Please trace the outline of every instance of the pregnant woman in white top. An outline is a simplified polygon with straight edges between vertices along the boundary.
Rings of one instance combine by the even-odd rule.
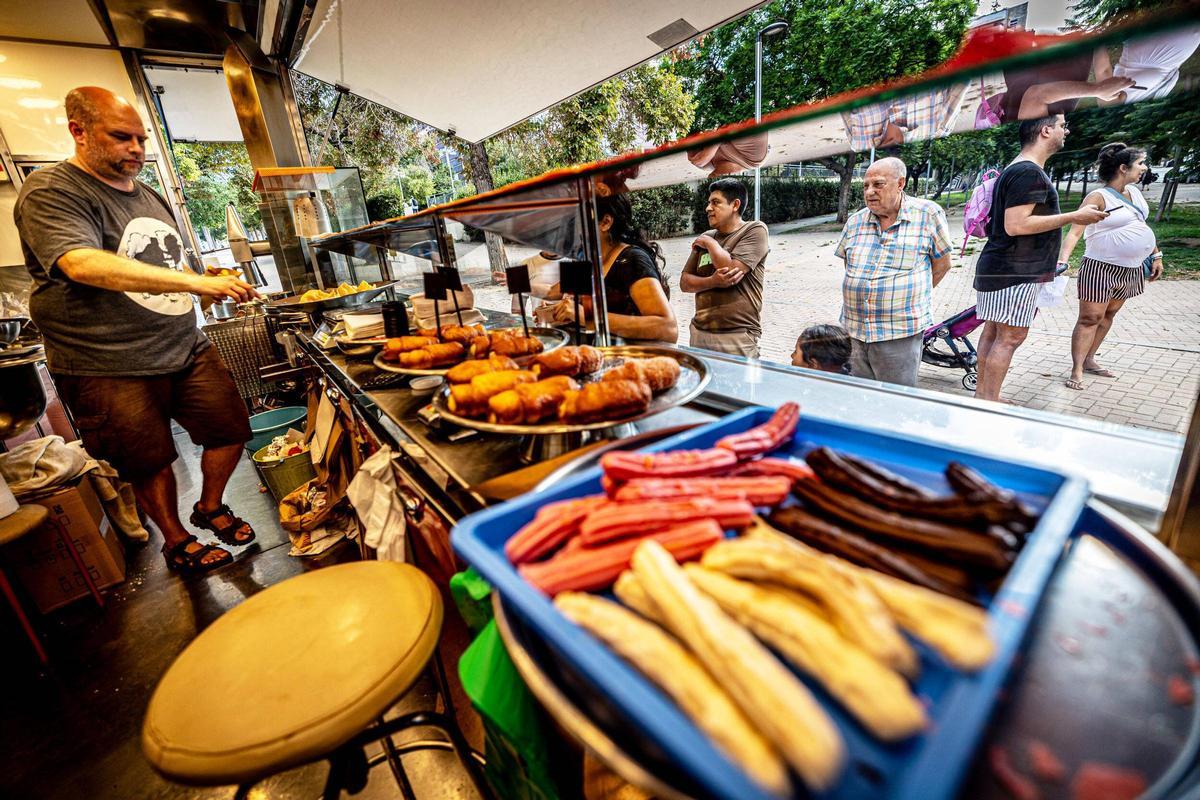
[[[1157,247],[1154,233],[1147,223],[1148,205],[1136,186],[1146,171],[1146,150],[1113,142],[1100,149],[1096,172],[1105,185],[1088,194],[1083,203],[1109,212],[1106,218],[1089,226],[1072,225],[1062,244],[1059,257],[1060,268],[1067,263],[1081,236],[1087,240],[1078,278],[1079,314],[1072,336],[1072,375],[1065,383],[1068,388],[1082,390],[1084,373],[1109,378],[1115,375],[1095,361],[1097,351],[1111,327],[1115,315],[1126,301],[1144,292],[1146,279],[1157,280],[1163,272],[1162,254]]]

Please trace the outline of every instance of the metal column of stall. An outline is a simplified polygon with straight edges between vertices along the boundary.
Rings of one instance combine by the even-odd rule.
[[[605,287],[604,283],[603,254],[599,224],[599,215],[596,203],[595,186],[591,178],[581,178],[577,181],[580,200],[580,221],[584,247],[584,259],[590,261],[593,267],[592,293],[593,297],[593,317],[595,329],[595,345],[602,347],[611,344]]]
[[[225,51],[222,66],[252,166],[257,170],[281,167],[304,167],[310,163],[291,92],[287,70],[266,57],[251,38],[240,37]],[[274,197],[261,203],[260,208],[281,284],[286,292],[293,293],[309,283],[309,268],[287,202]]]

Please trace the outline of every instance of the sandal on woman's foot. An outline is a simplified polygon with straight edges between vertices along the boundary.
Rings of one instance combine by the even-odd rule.
[[[1115,378],[1116,374],[1107,369],[1102,367],[1090,368],[1085,367],[1083,371],[1088,374],[1094,375],[1099,377],[1108,378]]]
[[[194,535],[190,535],[172,546],[163,545],[162,551],[168,568],[186,575],[195,574],[209,571],[232,562],[233,558],[232,553],[210,544],[203,544],[194,550],[188,551],[189,545],[199,542]],[[205,560],[211,553],[220,553],[223,557]]]
[[[1083,382],[1078,379],[1070,378],[1065,381],[1065,386],[1070,389],[1078,391],[1083,390],[1084,386]]]
[[[223,543],[230,546],[244,546],[254,541],[256,535],[252,528],[242,519],[234,515],[228,506],[223,504],[210,513],[202,511],[198,503],[194,505],[189,521],[192,525],[211,532]],[[229,521],[223,525],[218,524],[216,520],[225,516]]]

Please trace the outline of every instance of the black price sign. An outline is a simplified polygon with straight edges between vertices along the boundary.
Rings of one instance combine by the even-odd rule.
[[[444,301],[446,298],[446,286],[442,275],[436,272],[428,272],[423,273],[424,295],[427,300]]]
[[[386,337],[391,338],[410,335],[410,330],[407,309],[403,301],[384,302],[382,312]]]
[[[561,261],[560,266],[560,282],[562,292],[577,295],[591,295],[592,287],[593,265],[587,261]]]
[[[523,264],[506,268],[506,283],[509,294],[526,294],[531,291],[529,270],[527,265]]]
[[[444,285],[447,290],[460,292],[463,291],[463,285],[461,280],[461,276],[458,269],[454,267],[437,267],[437,273],[441,276]]]

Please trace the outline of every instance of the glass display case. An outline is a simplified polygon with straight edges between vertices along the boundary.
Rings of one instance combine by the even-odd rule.
[[[365,195],[357,167],[316,167],[260,169],[256,172],[253,188],[264,199],[260,207],[267,228],[291,234],[298,243],[313,283],[322,289],[344,283],[357,284],[360,280],[375,281],[384,279],[387,268],[370,252],[366,258],[327,249],[314,249],[309,244],[310,240],[323,235],[359,228],[369,223]]]

